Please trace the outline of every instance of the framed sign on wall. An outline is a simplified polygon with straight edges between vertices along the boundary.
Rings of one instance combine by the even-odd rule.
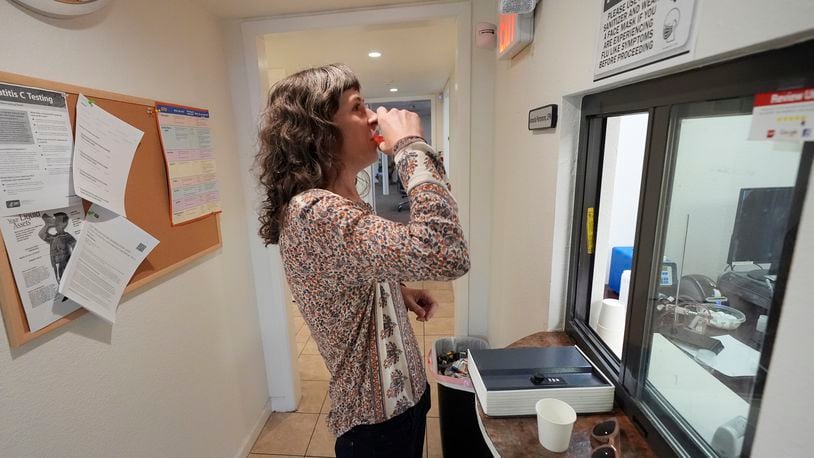
[[[550,129],[555,128],[557,124],[558,106],[555,104],[550,104],[529,111],[528,122],[528,129],[533,130]]]
[[[598,31],[594,62],[594,81],[608,77],[690,52],[692,47],[692,27],[696,0],[603,0],[600,27]]]

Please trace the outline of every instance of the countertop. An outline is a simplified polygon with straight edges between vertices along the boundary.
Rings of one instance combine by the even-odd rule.
[[[618,407],[611,412],[599,414],[579,414],[573,431],[569,449],[563,453],[553,453],[543,448],[538,439],[536,416],[500,417],[489,417],[484,414],[476,398],[475,406],[481,430],[487,443],[494,453],[506,458],[523,457],[589,457],[591,449],[590,432],[594,425],[609,418],[616,417],[619,422],[622,441],[622,457],[654,457],[654,454],[643,437],[624,413]],[[520,339],[507,347],[567,346],[575,343],[563,332],[540,332]]]

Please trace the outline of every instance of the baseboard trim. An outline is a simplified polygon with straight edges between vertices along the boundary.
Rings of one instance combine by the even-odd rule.
[[[271,398],[268,398],[264,407],[254,426],[245,440],[237,454],[236,453],[235,458],[246,458],[251,452],[252,448],[263,429],[268,419],[272,412],[272,407]]]

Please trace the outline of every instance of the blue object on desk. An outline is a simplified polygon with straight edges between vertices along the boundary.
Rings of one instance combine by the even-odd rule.
[[[621,276],[624,270],[632,270],[633,247],[613,247],[611,255],[610,268],[608,284],[609,289],[618,294],[620,291]]]

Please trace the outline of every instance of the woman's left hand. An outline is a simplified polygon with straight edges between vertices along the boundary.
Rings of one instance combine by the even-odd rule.
[[[435,299],[431,296],[427,290],[418,289],[414,289],[402,286],[401,289],[405,304],[410,311],[414,312],[417,316],[417,320],[422,322],[427,321],[434,315],[438,305]]]

